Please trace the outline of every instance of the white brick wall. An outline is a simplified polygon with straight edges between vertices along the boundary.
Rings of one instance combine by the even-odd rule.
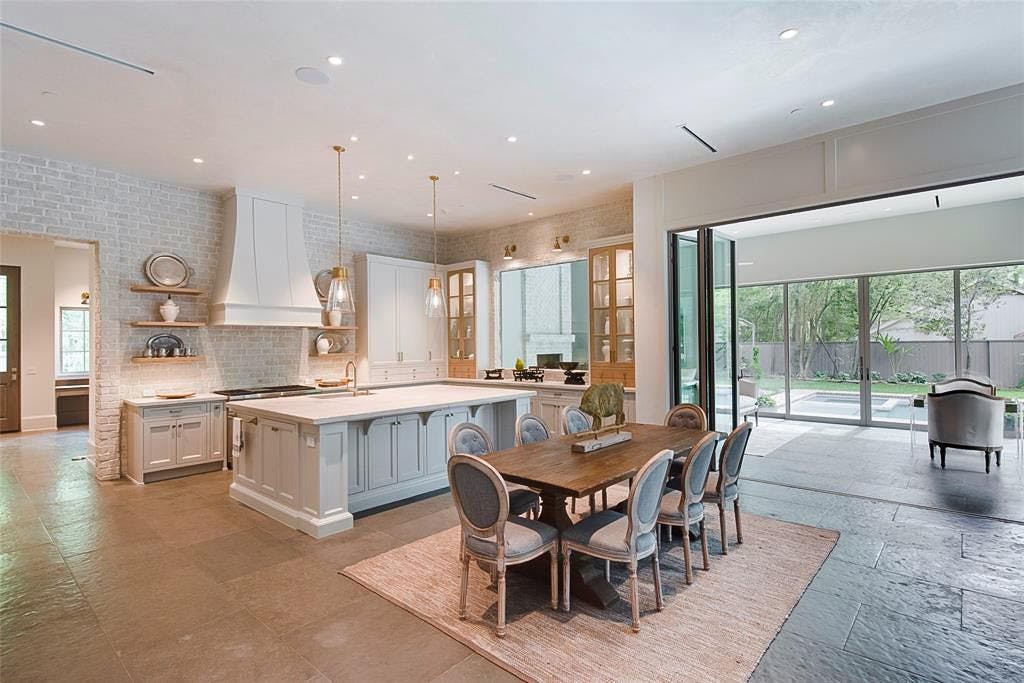
[[[141,354],[147,338],[158,330],[131,328],[132,320],[158,319],[159,295],[129,293],[130,284],[146,282],[142,270],[146,257],[159,250],[180,254],[196,271],[190,284],[209,292],[213,286],[222,233],[221,201],[217,195],[74,163],[4,151],[0,153],[0,233],[94,242],[98,259],[91,286],[96,352],[93,357],[95,424],[95,460],[98,478],[107,479],[120,477],[120,405],[123,398],[140,396],[144,388],[160,389],[187,387],[200,391],[265,383],[289,383],[341,372],[343,364],[333,359],[309,357],[315,330],[272,328],[205,328],[175,331],[189,346],[196,346],[204,361],[165,367],[132,364],[129,357]],[[350,267],[353,253],[367,252],[423,260],[432,259],[432,237],[427,233],[348,221],[342,258]],[[305,211],[305,235],[312,273],[335,264],[337,249],[336,217]],[[197,297],[178,297],[181,320],[207,320],[208,294]]]

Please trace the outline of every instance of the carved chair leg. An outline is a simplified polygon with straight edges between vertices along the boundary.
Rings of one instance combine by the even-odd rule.
[[[985,453],[985,469],[986,473],[990,473],[991,451],[987,450],[983,453]]]
[[[596,498],[594,494],[590,494],[588,498],[588,502],[589,506],[590,514],[594,514],[596,511]]]
[[[467,608],[468,580],[469,578],[470,558],[468,554],[462,553],[462,563],[459,610],[459,618],[463,620],[466,618]]]
[[[685,583],[688,585],[692,584],[692,577],[691,554],[690,541],[687,534],[684,529],[682,541],[683,541],[685,572]]]
[[[720,518],[721,534],[721,555],[728,555],[728,546],[727,523],[724,501],[719,500],[718,506]]]
[[[497,636],[500,638],[505,636],[506,632],[506,573],[504,563],[498,570],[498,577]]]
[[[997,467],[1001,467],[1001,450],[997,450],[995,451],[996,459],[996,463]]]
[[[576,512],[576,498],[572,498],[571,501],[571,513],[575,514]]]
[[[703,561],[703,569],[706,571],[710,569],[706,529],[705,524],[705,520],[702,519],[699,524]]]
[[[739,500],[738,496],[734,501],[734,509],[737,537],[737,544],[743,544],[741,521],[741,513]]]
[[[551,605],[552,609],[557,611],[558,607],[558,547],[556,543],[550,551],[551,566],[550,567],[550,577]]]
[[[657,547],[652,555],[652,563],[656,604],[657,611],[662,611],[664,607],[663,602],[660,569],[659,553]]]
[[[607,489],[602,489],[602,509],[607,511],[608,507],[608,494]],[[997,457],[997,465],[998,463],[998,455]]]
[[[639,595],[637,571],[637,564],[635,559],[630,561],[629,570],[629,577],[631,598],[632,628],[633,632],[640,632],[639,609]]]
[[[929,443],[930,456],[930,460],[934,460],[935,454],[935,444],[933,443]]]
[[[668,541],[670,544],[673,540],[673,526],[671,525],[666,525]]]
[[[940,445],[939,449],[940,451],[940,462],[941,468],[945,469],[946,463],[946,447]]]
[[[570,585],[571,573],[571,549],[567,548],[563,550],[562,567],[562,583],[563,595],[562,600],[563,610],[567,612],[570,611],[570,597],[571,589]]]
[[[609,560],[605,560],[605,580],[609,582],[611,581],[611,563]]]

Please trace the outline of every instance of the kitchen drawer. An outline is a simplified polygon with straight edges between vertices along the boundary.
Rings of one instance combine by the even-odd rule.
[[[142,413],[144,420],[157,419],[175,419],[179,418],[206,415],[208,411],[208,403],[190,403],[190,404],[153,407],[148,407],[143,409]]]

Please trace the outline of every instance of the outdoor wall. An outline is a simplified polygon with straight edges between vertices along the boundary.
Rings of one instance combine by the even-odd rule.
[[[1024,199],[1003,201],[768,235],[736,240],[737,262],[753,262],[737,268],[737,281],[740,285],[795,280],[1017,262],[1024,261]]]
[[[637,181],[634,185],[633,224],[637,297],[636,316],[637,357],[645,361],[637,364],[637,416],[642,421],[660,421],[669,405],[671,392],[667,233],[675,229],[734,221],[744,218],[962,181],[1024,170],[1024,86],[1013,86],[730,158]],[[819,255],[801,249],[809,260]]]
[[[23,431],[56,429],[54,389],[55,371],[53,350],[54,330],[54,244],[50,240],[0,235],[0,264],[20,267],[21,313],[21,356],[19,365],[17,359],[9,359],[10,366],[19,368],[21,399],[21,427]]]
[[[95,354],[92,358],[93,445],[97,476],[104,479],[120,476],[120,407],[123,398],[140,396],[144,389],[187,387],[199,391],[266,383],[289,383],[343,371],[343,362],[309,357],[313,330],[269,327],[214,327],[180,332],[185,344],[197,347],[206,360],[169,369],[130,363],[130,357],[141,354],[151,330],[132,328],[130,321],[153,319],[160,297],[129,292],[129,285],[144,282],[143,266],[147,257],[158,250],[180,254],[196,272],[190,284],[209,293],[213,284],[223,228],[220,198],[214,194],[74,163],[3,150],[0,177],[4,197],[0,206],[0,233],[22,237],[35,236],[92,243],[97,249],[90,292]],[[347,221],[342,260],[351,267],[353,254],[366,252],[428,261],[432,256],[431,234]],[[46,293],[40,309],[46,317],[38,331],[23,332],[23,350],[40,349],[40,358],[27,363],[48,374],[47,410],[33,404],[32,413],[52,418],[53,352],[53,243],[35,240],[48,246],[51,269],[40,285]],[[304,230],[312,275],[337,261],[337,218],[307,210],[304,214]],[[180,300],[182,320],[205,320],[209,294]]]

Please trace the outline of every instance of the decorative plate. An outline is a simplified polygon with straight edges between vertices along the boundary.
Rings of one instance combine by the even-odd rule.
[[[160,348],[166,348],[169,355],[171,350],[177,348],[184,348],[184,343],[180,338],[173,334],[163,333],[154,335],[147,340],[146,346],[154,351]]]
[[[190,397],[195,395],[196,391],[169,391],[167,392],[161,392],[156,394],[158,398],[167,399],[181,399]]]
[[[327,355],[341,354],[347,352],[349,345],[349,339],[346,334],[334,331],[323,331],[316,335],[313,340],[313,353],[317,352],[316,344],[322,338],[326,338],[332,342],[331,348]]]
[[[160,253],[151,255],[145,265],[145,275],[154,285],[174,288],[186,286],[191,274],[191,270],[187,263],[180,257],[167,253]]]
[[[332,278],[332,273],[331,269],[326,269],[318,272],[314,278],[314,286],[319,297],[322,301],[326,301],[329,291],[330,285]]]

